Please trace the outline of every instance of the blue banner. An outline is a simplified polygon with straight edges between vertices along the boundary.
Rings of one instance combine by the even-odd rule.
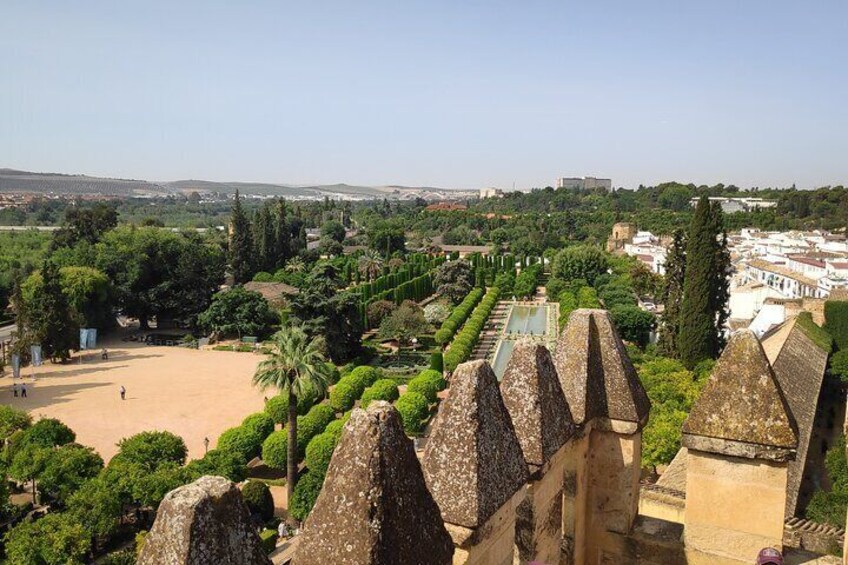
[[[13,378],[20,378],[20,368],[21,370],[20,355],[18,354],[12,354],[11,359],[12,370],[13,374]]]
[[[88,330],[87,349],[95,349],[97,341],[97,328],[89,328]]]
[[[35,367],[40,367],[43,361],[42,356],[42,347],[39,345],[33,345],[31,347],[32,365]]]

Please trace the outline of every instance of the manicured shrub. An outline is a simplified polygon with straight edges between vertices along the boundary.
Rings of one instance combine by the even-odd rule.
[[[237,454],[229,451],[217,449],[214,449],[207,452],[203,458],[191,461],[185,468],[193,481],[205,475],[216,475],[225,477],[234,482],[240,482],[245,479],[247,470],[245,464]]]
[[[437,371],[440,373],[444,370],[443,355],[441,351],[436,351],[431,354],[430,365],[430,369]]]
[[[274,432],[266,438],[262,445],[261,451],[263,463],[280,470],[286,471],[287,459],[288,429],[284,428],[283,430]]]
[[[379,379],[381,378],[382,372],[376,368],[368,366],[361,366],[354,369],[347,378],[353,381],[354,383],[362,385],[362,390],[370,386]]]
[[[395,405],[400,415],[405,432],[410,435],[418,435],[423,431],[425,424],[425,419],[429,413],[429,404],[426,398],[419,393],[413,392],[406,392],[396,401]]]
[[[256,430],[242,426],[231,428],[222,433],[218,440],[217,449],[231,452],[237,455],[243,463],[246,463],[255,457],[260,454],[263,439]]]
[[[266,554],[272,553],[275,551],[278,538],[278,532],[274,529],[264,529],[259,534],[261,545]]]
[[[365,388],[361,388],[347,377],[343,377],[335,386],[330,393],[329,400],[329,405],[337,412],[343,412],[351,409],[354,405],[356,400],[363,394]]]
[[[447,386],[447,382],[442,375],[441,371],[431,370],[433,369],[428,369],[421,372],[418,376],[420,378],[425,378],[434,382],[436,386],[439,391],[444,390]]]
[[[443,345],[449,342],[451,337],[453,336],[453,331],[446,328],[441,328],[435,332],[434,337],[435,342],[439,345]]]
[[[422,380],[421,376],[414,378],[407,384],[407,393],[418,393],[425,397],[429,403],[433,403],[437,401],[438,385],[434,381],[424,378]]]
[[[302,521],[306,519],[315,503],[323,485],[324,474],[310,471],[303,475],[297,483],[291,500],[289,506],[289,510],[292,516],[296,519]]]
[[[250,512],[259,516],[263,522],[267,522],[273,519],[274,515],[274,500],[269,488],[266,484],[260,481],[248,481],[241,490],[242,497]]]
[[[318,434],[323,432],[327,425],[335,419],[335,411],[329,406],[324,404],[314,406],[307,415],[298,418],[297,427],[297,442],[299,454],[303,454],[310,440]]]
[[[243,420],[242,425],[255,431],[261,438],[263,440],[275,430],[275,423],[271,416],[264,412],[259,412],[248,416]]]
[[[382,400],[390,402],[396,401],[399,395],[397,384],[393,380],[387,379],[382,379],[377,381],[371,386],[365,390],[361,398],[361,407],[365,409],[372,400]]]
[[[314,437],[309,443],[306,449],[305,462],[310,471],[318,472],[325,474],[335,448],[338,443],[339,438],[332,433],[325,432]]]
[[[337,440],[341,437],[344,426],[347,422],[351,416],[351,412],[347,412],[339,419],[335,420],[326,426],[324,433],[332,434]]]
[[[265,405],[265,412],[272,418],[275,423],[284,424],[287,422],[288,414],[288,392],[282,392],[276,396],[269,398]],[[297,413],[300,415],[306,414],[320,399],[317,392],[298,397],[297,402]]]

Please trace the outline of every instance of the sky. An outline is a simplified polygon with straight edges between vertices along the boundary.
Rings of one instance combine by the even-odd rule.
[[[628,189],[670,180],[749,187],[848,185],[848,3],[843,0],[579,1],[368,1],[351,2],[79,1],[4,0],[0,6],[0,167],[154,180],[192,179],[293,183],[523,188],[552,185],[559,176],[600,176]]]

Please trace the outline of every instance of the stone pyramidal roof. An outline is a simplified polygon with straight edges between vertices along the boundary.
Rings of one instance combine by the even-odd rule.
[[[317,563],[379,565],[385,564],[440,565],[452,563],[454,548],[451,538],[444,526],[438,507],[428,491],[412,442],[404,433],[398,411],[388,403],[376,400],[365,410],[354,410],[331,460],[322,490],[308,518],[292,563],[298,565]]]
[[[571,313],[568,323],[558,339],[554,359],[561,385],[576,424],[581,425],[596,418],[634,423],[636,429],[640,429],[646,424],[650,406],[650,402],[623,344],[614,327],[609,313],[605,310],[589,309],[578,309]]]
[[[223,477],[205,476],[192,483],[178,488],[168,493],[160,504],[154,524],[147,537],[137,563],[141,565],[203,565],[213,563],[236,565],[270,565],[271,561],[267,557],[250,519],[248,510],[236,485]]]
[[[423,468],[427,484],[440,508],[444,522],[470,528],[481,526],[518,491],[523,487],[529,478],[527,466],[511,420],[500,393],[495,375],[487,362],[481,360],[461,364],[453,374],[450,395],[442,403],[424,453]]]
[[[526,339],[516,344],[501,381],[501,392],[504,403],[509,413],[526,462],[533,465],[542,466],[551,458],[574,433],[574,424],[569,407],[564,395],[549,350],[542,345]]]
[[[798,441],[796,425],[779,384],[761,344],[751,330],[742,330],[732,335],[701,394],[683,425],[683,444],[691,449],[751,458],[786,459],[793,457]]]

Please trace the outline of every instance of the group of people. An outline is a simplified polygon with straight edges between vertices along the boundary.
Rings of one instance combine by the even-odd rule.
[[[17,398],[18,397],[27,398],[27,386],[25,382],[22,382],[19,387],[18,383],[14,383],[12,388],[13,392],[13,397]],[[20,389],[20,395],[18,394]]]

